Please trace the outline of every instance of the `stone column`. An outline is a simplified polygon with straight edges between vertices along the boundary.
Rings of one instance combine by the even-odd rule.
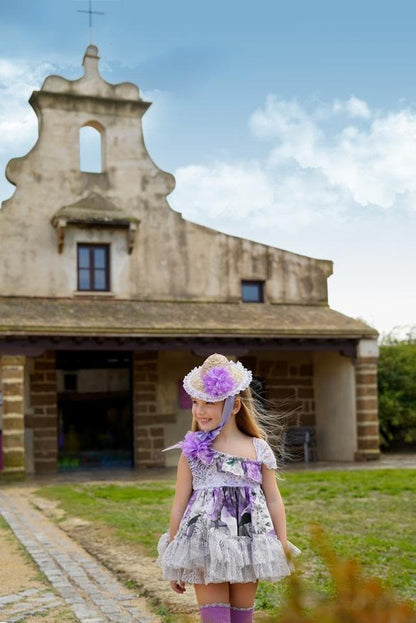
[[[154,466],[164,466],[164,457],[161,451],[164,446],[164,423],[166,419],[157,412],[157,393],[158,377],[157,366],[158,352],[135,352],[133,363],[134,401],[134,459],[136,468]]]
[[[379,425],[378,418],[377,370],[378,356],[379,350],[376,340],[361,340],[358,345],[357,352],[357,357],[355,366],[356,388],[357,437],[357,451],[355,457],[357,461],[361,460],[376,459],[380,457]]]
[[[42,355],[34,358],[33,371],[30,377],[30,387],[31,405],[33,409],[33,415],[31,419],[34,437],[34,459],[35,473],[55,473],[57,469],[58,442],[57,437],[57,391],[56,368],[56,356],[54,351],[47,351]]]
[[[25,356],[17,356],[3,355],[1,358],[3,398],[3,473],[8,474],[25,474],[24,424],[24,380]]]

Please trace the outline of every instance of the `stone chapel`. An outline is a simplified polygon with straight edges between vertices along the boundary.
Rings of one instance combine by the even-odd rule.
[[[332,261],[311,258],[229,235],[190,222],[171,209],[166,198],[176,185],[173,176],[160,170],[149,157],[143,138],[141,119],[149,106],[133,83],[109,84],[99,74],[97,48],[90,44],[83,59],[84,76],[75,81],[51,75],[29,100],[39,120],[39,139],[27,155],[10,160],[5,175],[17,189],[0,209],[0,468],[4,474],[53,473],[62,469],[173,466],[178,453],[161,453],[162,449],[179,440],[190,427],[190,403],[181,386],[183,375],[214,351],[239,358],[254,374],[262,395],[287,413],[290,427],[309,426],[316,432],[318,459],[352,461],[379,457],[376,374],[377,358],[377,332],[362,322],[332,310],[328,307],[327,281],[332,272]],[[99,139],[102,166],[99,172],[82,171],[80,165],[80,132],[86,127],[93,128]]]

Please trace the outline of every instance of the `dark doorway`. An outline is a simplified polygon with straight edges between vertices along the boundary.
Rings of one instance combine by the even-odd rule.
[[[133,418],[131,381],[132,375],[132,358],[130,353],[91,351],[66,351],[57,353],[58,396],[58,469],[133,467]]]

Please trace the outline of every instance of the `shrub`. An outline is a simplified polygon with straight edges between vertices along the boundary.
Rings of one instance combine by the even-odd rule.
[[[399,341],[387,335],[381,346],[378,371],[379,393],[379,413],[381,441],[385,447],[395,444],[399,445],[416,443],[416,340],[411,335],[405,340]]]
[[[356,561],[339,557],[327,543],[327,539],[320,527],[313,527],[313,540],[314,546],[325,563],[331,579],[332,589],[331,595],[318,594],[308,588],[300,572],[296,572],[290,576],[288,582],[289,588],[279,621],[283,623],[416,623],[416,612],[409,602],[401,601],[375,577],[366,577],[360,566]]]

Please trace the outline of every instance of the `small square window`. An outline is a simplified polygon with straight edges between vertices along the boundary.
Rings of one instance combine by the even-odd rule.
[[[110,287],[109,262],[109,245],[98,245],[78,244],[78,252],[77,256],[78,262],[78,291],[109,291]]]
[[[264,302],[264,281],[242,281],[242,301],[250,303],[259,303]]]

